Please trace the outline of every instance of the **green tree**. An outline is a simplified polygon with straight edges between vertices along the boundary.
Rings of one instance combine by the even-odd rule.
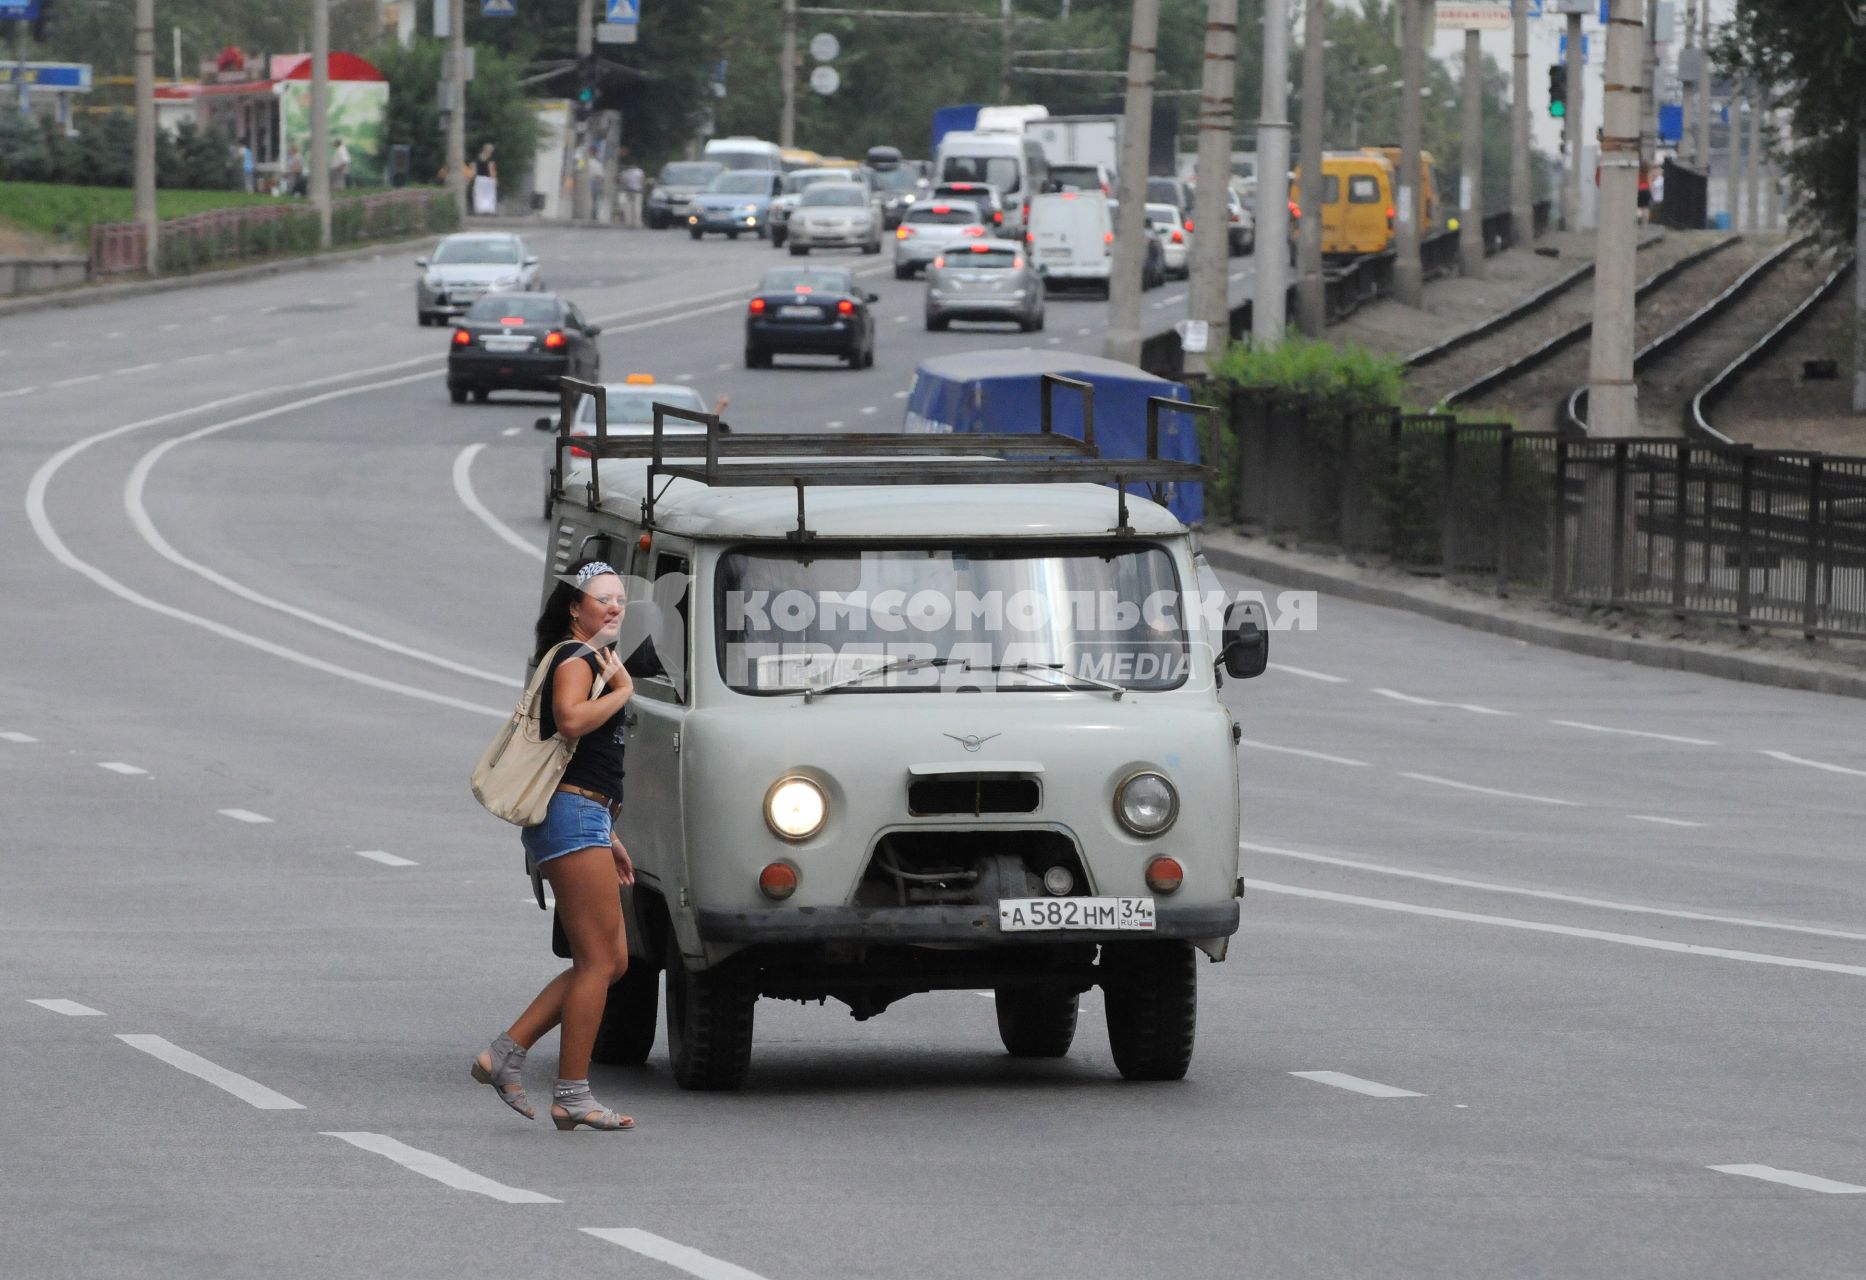
[[[411,148],[410,175],[416,181],[437,181],[445,165],[445,135],[438,108],[438,88],[443,42],[421,38],[405,49],[392,41],[378,46],[367,55],[389,80],[390,92],[384,139],[386,145],[406,144]],[[539,135],[533,102],[522,87],[519,61],[496,50],[480,47],[476,55],[475,77],[467,88],[465,133],[469,159],[485,141],[495,144],[502,193],[516,190],[529,172],[538,144]]]

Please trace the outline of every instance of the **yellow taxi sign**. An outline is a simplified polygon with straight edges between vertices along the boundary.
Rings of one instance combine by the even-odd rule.
[[[625,380],[627,385],[653,385],[655,381],[653,375],[642,373],[633,373],[628,375]]]

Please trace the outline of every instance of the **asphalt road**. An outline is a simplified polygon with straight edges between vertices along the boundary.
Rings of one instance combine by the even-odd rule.
[[[411,265],[401,259],[0,320],[0,647],[8,674],[0,701],[0,1035],[7,1047],[0,1121],[0,1273],[24,1276],[465,1276],[487,1271],[766,1280],[1168,1276],[1857,1276],[1866,1250],[1866,1017],[1866,878],[1859,874],[1866,752],[1857,703],[1572,658],[1324,597],[1309,629],[1277,633],[1269,675],[1223,691],[1244,722],[1245,922],[1226,964],[1201,966],[1199,1051],[1183,1084],[1127,1085],[1113,1071],[1094,994],[1069,1059],[1026,1063],[1002,1054],[988,1000],[968,991],[918,997],[860,1025],[839,1008],[762,1003],[752,1073],[736,1096],[678,1093],[659,1048],[644,1070],[596,1070],[596,1094],[637,1115],[637,1133],[560,1135],[499,1108],[463,1067],[555,967],[513,835],[472,803],[465,774],[513,695],[538,591],[543,398],[447,404],[438,332],[413,325]],[[1104,305],[1053,299],[1045,335],[919,327],[919,285],[852,255],[884,300],[877,366],[739,367],[739,309],[770,248],[653,234],[541,233],[548,278],[603,321],[606,376],[640,370],[731,395],[739,428],[853,430],[894,424],[916,359],[993,343],[1098,351]],[[1155,323],[1175,316],[1173,285],[1146,296]],[[534,1055],[533,1090],[548,1089],[551,1043]]]

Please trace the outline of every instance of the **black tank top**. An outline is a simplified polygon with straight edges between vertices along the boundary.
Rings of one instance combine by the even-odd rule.
[[[625,706],[615,717],[580,738],[561,782],[594,791],[620,802],[623,792],[625,735],[624,724]],[[557,650],[541,689],[540,727],[542,736],[547,739],[557,732],[553,706],[555,676],[559,667],[580,657],[590,668],[593,682],[600,669],[594,654],[585,645],[567,644]]]
[[[471,164],[476,177],[491,177],[491,161],[476,158]]]

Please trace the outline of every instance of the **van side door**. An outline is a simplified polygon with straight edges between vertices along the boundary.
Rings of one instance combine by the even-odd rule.
[[[679,906],[681,889],[688,883],[685,856],[680,737],[689,697],[692,638],[688,629],[688,576],[691,557],[687,549],[656,541],[652,554],[635,558],[635,591],[628,608],[648,613],[647,640],[627,659],[634,686],[627,725],[627,771],[618,833],[633,857],[642,885],[661,893],[671,910]],[[648,598],[642,600],[640,578],[650,578]]]

